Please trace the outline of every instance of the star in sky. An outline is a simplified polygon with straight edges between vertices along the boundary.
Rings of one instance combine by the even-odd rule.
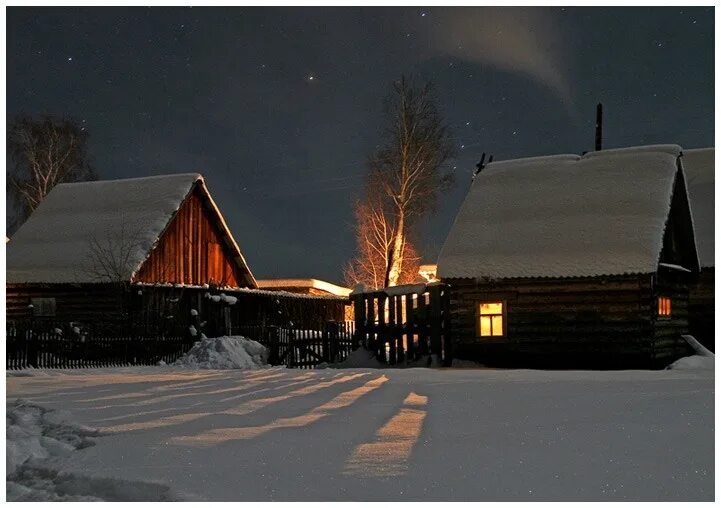
[[[346,240],[329,245],[322,259],[309,255],[289,266],[281,253],[288,237],[307,251],[353,222],[353,201],[362,190],[355,179],[347,188],[320,193],[316,181],[346,175],[336,167],[354,160],[357,174],[364,174],[366,156],[383,137],[381,111],[392,82],[404,73],[435,83],[442,115],[455,135],[456,165],[459,172],[474,167],[482,151],[492,150],[498,159],[586,150],[592,144],[595,103],[603,101],[609,112],[609,146],[627,146],[658,141],[700,146],[713,143],[713,8],[644,9],[631,14],[619,8],[549,8],[536,18],[535,9],[449,9],[418,6],[405,10],[263,9],[199,10],[172,9],[100,10],[81,15],[76,9],[51,11],[14,9],[7,17],[13,29],[8,40],[8,114],[55,112],[86,120],[99,179],[144,175],[160,165],[177,172],[200,168],[219,186],[219,203],[232,227],[253,234],[258,217],[278,228],[272,234],[260,234],[245,248],[255,271],[264,276],[318,275],[340,283],[342,266],[353,253],[352,234],[344,233]],[[524,35],[544,48],[544,55],[557,64],[572,91],[563,105],[540,77],[527,74],[544,66],[517,67],[506,53],[476,58],[477,54]],[[422,232],[419,248],[430,263],[468,189],[460,184],[442,198],[435,223]],[[312,206],[306,206],[305,196],[266,201],[251,190],[256,186],[285,186],[297,176],[299,166],[314,168],[298,185],[298,192],[314,192]],[[239,113],[247,120],[242,144],[232,135],[196,136],[195,128],[232,132]],[[644,37],[597,38],[600,19],[613,34],[643,22]],[[249,200],[239,202],[221,184],[231,178],[247,186]],[[685,54],[670,70],[659,56],[671,50]],[[311,234],[295,235],[310,220],[320,224]],[[301,202],[309,216],[288,215]],[[53,63],[78,72],[47,72]],[[319,119],[320,136],[304,127]],[[658,109],[673,103],[673,114],[658,115]],[[254,169],[268,165],[281,168],[271,173]],[[386,18],[382,27],[376,26],[380,14]],[[521,117],[525,132],[516,129]],[[230,172],[236,164],[246,169]],[[124,163],[131,154],[135,164]]]

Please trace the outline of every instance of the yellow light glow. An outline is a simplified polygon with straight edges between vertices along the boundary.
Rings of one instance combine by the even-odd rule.
[[[504,335],[504,302],[484,302],[479,304],[479,333],[481,337],[496,337]]]
[[[308,395],[337,384],[348,382],[366,375],[365,373],[348,375],[328,381],[318,383],[291,391],[286,394],[259,399],[251,400],[233,408],[223,411],[224,414],[234,415],[238,416],[248,414],[273,404],[279,402],[295,397]]]
[[[350,406],[363,396],[381,387],[389,379],[385,376],[381,376],[367,382],[361,386],[342,393],[335,397],[327,403],[317,406],[304,414],[292,417],[279,418],[267,424],[255,426],[222,428],[209,430],[195,435],[174,437],[169,440],[170,444],[205,446],[217,445],[225,442],[255,438],[273,430],[284,428],[295,428],[307,426],[327,416],[335,410]]]
[[[497,316],[491,316],[492,324],[492,336],[503,336],[503,318],[502,314]]]
[[[481,315],[502,314],[503,308],[503,303],[480,303],[480,311]]]
[[[481,336],[491,336],[491,318],[489,317],[483,317],[483,315],[480,319],[481,331]]]
[[[403,407],[377,431],[374,441],[357,445],[347,462],[343,471],[344,475],[366,478],[379,478],[404,475],[408,469],[408,461],[414,448],[420,437],[424,420],[426,416],[425,406],[428,401],[427,397],[411,392],[403,402]]]

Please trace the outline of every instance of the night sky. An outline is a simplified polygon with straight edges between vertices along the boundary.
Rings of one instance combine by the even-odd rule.
[[[439,207],[423,226],[420,247],[425,262],[434,262],[482,152],[494,153],[495,160],[559,153],[580,153],[593,148],[596,102],[604,102],[604,148],[656,143],[677,143],[688,149],[714,145],[714,8],[454,8],[7,8],[7,116],[19,113],[68,115],[84,123],[89,133],[92,162],[101,179],[196,171],[203,173],[256,277],[315,277],[341,283],[342,265],[354,251],[352,204],[361,194],[366,158],[381,140],[383,103],[393,81],[405,72],[435,83],[443,112],[457,144],[458,154],[452,165],[457,185],[441,197]]]

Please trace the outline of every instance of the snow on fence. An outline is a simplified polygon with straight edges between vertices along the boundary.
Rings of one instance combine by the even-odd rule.
[[[291,327],[256,325],[246,325],[232,327],[232,335],[240,335],[259,342],[269,349],[269,363],[273,365],[284,365],[290,368],[314,368],[322,364],[336,363],[345,360],[355,347],[354,338],[355,327],[353,322],[338,322],[330,321],[319,329],[298,329]]]
[[[49,332],[36,332],[29,328],[7,328],[6,359],[6,370],[30,368],[82,368],[139,365],[155,365],[162,361],[170,363],[176,360],[192,347],[193,342],[186,337],[140,337],[136,336],[116,337],[93,336],[86,334],[65,334],[59,329]]]

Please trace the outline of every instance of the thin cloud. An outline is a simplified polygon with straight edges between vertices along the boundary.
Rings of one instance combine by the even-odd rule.
[[[490,65],[503,70],[520,73],[547,87],[567,106],[572,100],[570,89],[563,63],[562,46],[559,36],[560,31],[555,17],[551,13],[540,9],[479,8],[471,9],[438,10],[434,14],[434,21],[430,31],[436,53],[457,57],[471,62]]]

